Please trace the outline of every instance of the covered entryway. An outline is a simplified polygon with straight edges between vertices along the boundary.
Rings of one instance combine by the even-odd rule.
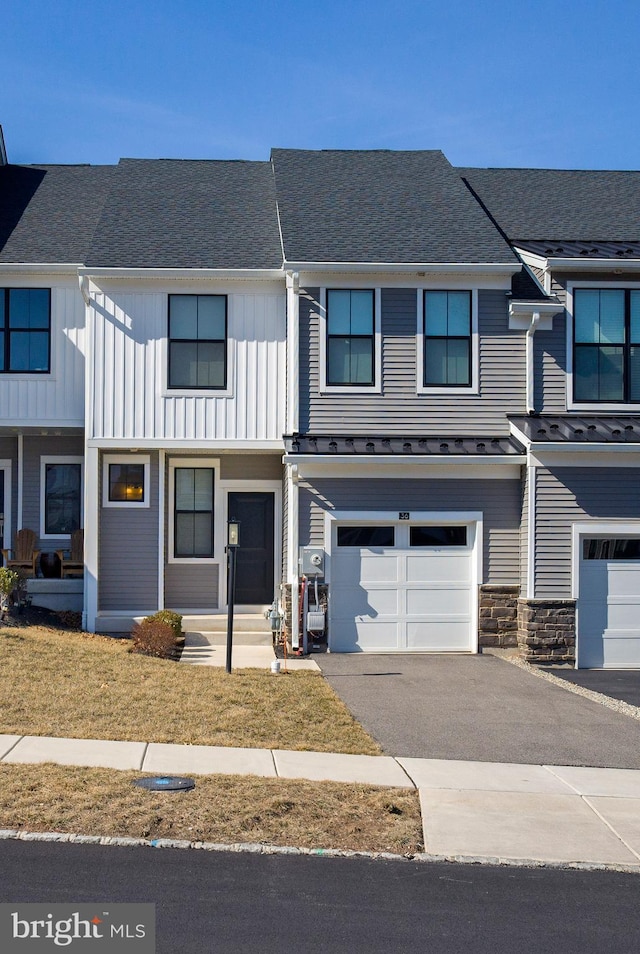
[[[475,651],[477,639],[474,558],[477,534],[476,523],[424,523],[397,515],[395,521],[335,521],[332,531],[329,597],[329,647],[332,652],[395,652],[399,651],[464,652]]]
[[[584,537],[580,539],[578,600],[577,609],[577,664],[578,668],[633,669],[640,668],[640,537]]]

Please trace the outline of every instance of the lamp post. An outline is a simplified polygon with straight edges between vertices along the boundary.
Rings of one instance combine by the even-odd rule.
[[[231,517],[228,522],[227,549],[227,579],[228,601],[228,612],[226,658],[226,672],[231,673],[233,627],[234,604],[235,598],[235,583],[236,555],[239,544],[239,521]]]

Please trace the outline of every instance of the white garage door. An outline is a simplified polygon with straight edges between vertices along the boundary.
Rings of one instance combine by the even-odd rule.
[[[640,668],[640,538],[607,538],[583,538],[579,571],[578,626],[577,659],[579,668]]]
[[[386,651],[471,651],[474,643],[472,625],[475,615],[472,597],[472,562],[473,528],[469,526],[432,526],[395,524],[375,525],[345,524],[336,525],[332,546],[330,598],[330,650],[335,652]]]

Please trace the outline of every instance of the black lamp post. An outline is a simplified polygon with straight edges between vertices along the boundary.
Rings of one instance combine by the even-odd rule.
[[[227,554],[228,612],[226,658],[226,672],[231,674],[233,627],[233,622],[235,595],[235,582],[236,556],[239,543],[239,522],[234,518],[228,519]]]

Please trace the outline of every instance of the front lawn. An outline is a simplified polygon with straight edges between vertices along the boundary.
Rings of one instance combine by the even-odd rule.
[[[0,733],[9,734],[295,749],[378,755],[381,749],[352,716],[319,673],[297,672],[275,676],[259,670],[236,670],[230,675],[218,668],[194,666],[129,653],[130,641],[34,626],[0,628]]]

